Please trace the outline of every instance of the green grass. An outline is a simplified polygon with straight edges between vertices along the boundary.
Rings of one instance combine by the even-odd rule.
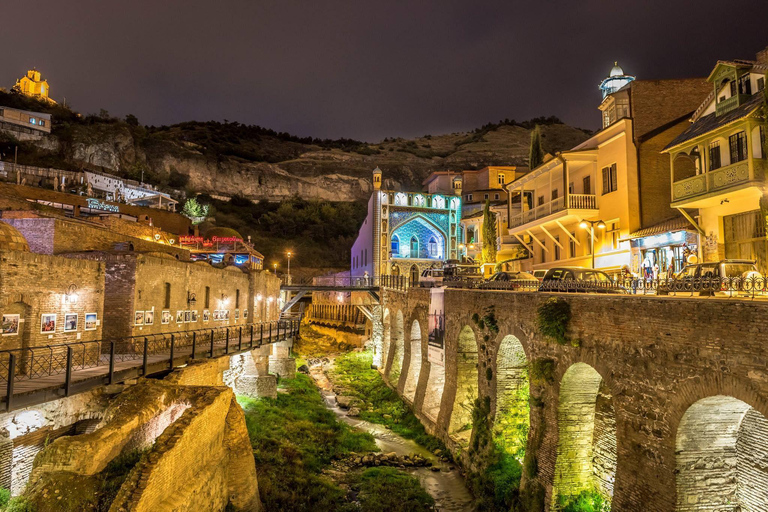
[[[440,440],[426,433],[424,427],[395,392],[385,384],[379,372],[371,367],[373,354],[369,351],[350,352],[336,358],[331,377],[335,385],[339,385],[346,389],[345,393],[358,399],[362,402],[360,418],[369,422],[389,426],[392,431],[407,439],[413,440],[431,451],[440,449],[446,452],[445,447]]]
[[[389,467],[373,467],[367,469],[356,479],[359,483],[360,491],[358,498],[362,510],[368,512],[425,512],[433,510],[434,500],[420,485],[417,479],[408,474]]]
[[[320,394],[309,377],[300,374],[294,379],[286,379],[282,381],[288,393],[280,393],[276,399],[254,400],[238,396],[238,401],[243,408],[256,462],[260,494],[266,510],[291,512],[312,511],[351,511],[345,497],[346,492],[328,478],[321,475],[321,471],[329,465],[332,459],[351,452],[373,451],[377,449],[372,436],[366,433],[356,432],[346,425],[338,421],[333,413],[324,407]]]
[[[562,512],[610,512],[610,500],[605,497],[596,490],[586,490],[575,496],[558,496],[558,502]]]

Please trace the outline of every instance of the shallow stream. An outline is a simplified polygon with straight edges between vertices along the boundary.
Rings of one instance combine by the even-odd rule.
[[[347,411],[337,405],[333,387],[321,365],[315,365],[310,368],[310,373],[324,398],[326,407],[335,413],[340,420],[359,430],[367,432],[371,434],[382,453],[389,453],[394,452],[399,456],[415,453],[430,461],[441,470],[436,472],[427,467],[404,469],[418,478],[423,488],[436,500],[436,510],[443,512],[464,512],[472,510],[472,497],[467,488],[463,476],[452,464],[440,461],[438,457],[413,441],[402,437],[383,426],[348,416]]]

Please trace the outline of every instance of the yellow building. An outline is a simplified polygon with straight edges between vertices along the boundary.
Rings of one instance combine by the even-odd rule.
[[[668,178],[669,164],[660,159],[659,151],[686,128],[686,120],[707,92],[704,79],[681,80],[629,81],[620,89],[607,93],[600,106],[603,128],[588,140],[568,151],[564,151],[507,186],[509,200],[508,233],[527,248],[532,256],[522,267],[528,270],[542,270],[559,266],[594,267],[616,274],[626,265],[638,273],[646,255],[633,247],[632,241],[637,233],[661,226],[680,214],[669,207],[667,192],[661,187]],[[659,266],[666,270],[667,261],[659,261]],[[671,253],[666,248],[658,253],[665,256]],[[611,72],[626,77],[621,69]]]
[[[43,80],[40,72],[34,69],[27,71],[27,74],[16,82],[14,89],[25,95],[29,96],[52,103],[57,103],[49,97],[49,86],[47,80]]]
[[[766,252],[765,222],[761,217],[759,201],[765,190],[765,180],[768,173],[768,159],[766,155],[766,132],[768,128],[764,112],[765,96],[765,83],[768,78],[768,48],[758,54],[756,60],[719,61],[709,75],[710,93],[692,117],[692,124],[664,149],[671,161],[671,205],[697,220],[703,238],[699,254],[705,262],[732,258],[756,260],[761,271],[768,272],[768,259]]]

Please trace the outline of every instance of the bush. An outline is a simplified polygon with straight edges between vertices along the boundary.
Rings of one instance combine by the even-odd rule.
[[[0,509],[1,509],[6,506],[9,502],[11,498],[11,495],[10,490],[3,488],[0,487]]]
[[[610,501],[596,490],[585,490],[576,496],[558,496],[558,502],[562,512],[610,512]]]
[[[534,384],[538,385],[551,384],[554,382],[554,376],[555,360],[548,358],[540,358],[531,362],[530,367],[530,381]]]
[[[5,507],[5,512],[35,512],[35,508],[33,504],[29,500],[29,499],[23,496],[19,496],[10,499],[6,508]]]
[[[536,321],[539,331],[545,336],[553,339],[559,344],[564,345],[568,343],[567,328],[571,318],[571,313],[570,304],[564,299],[560,297],[552,297],[540,304],[537,311],[537,317]]]
[[[417,479],[408,474],[389,467],[373,467],[365,470],[360,477],[360,493],[358,497],[362,510],[366,512],[417,512],[433,510],[434,500],[420,485]]]

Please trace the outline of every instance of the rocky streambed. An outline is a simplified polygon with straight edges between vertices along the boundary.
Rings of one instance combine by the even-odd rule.
[[[310,359],[307,370],[320,390],[327,408],[334,412],[340,420],[357,429],[370,433],[381,451],[380,453],[356,454],[334,462],[332,472],[343,473],[359,467],[382,466],[396,467],[413,475],[418,478],[422,486],[435,500],[436,510],[444,512],[463,512],[473,510],[473,499],[460,472],[440,450],[430,451],[411,440],[406,439],[382,425],[372,423],[358,418],[360,412],[354,400],[343,396],[337,396],[327,373],[333,364],[333,358]]]

